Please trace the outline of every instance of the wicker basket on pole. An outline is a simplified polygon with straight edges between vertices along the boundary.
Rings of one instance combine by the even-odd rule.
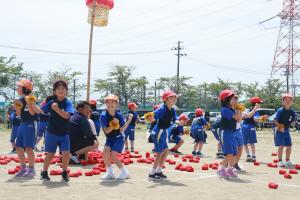
[[[107,26],[108,22],[109,15],[109,11],[113,8],[114,4],[114,1],[112,0],[96,0],[95,8],[94,13],[94,26],[101,26],[99,27]],[[87,0],[86,3],[88,7],[89,11],[88,16],[88,23],[91,24],[93,16],[92,17],[93,9],[93,0]]]

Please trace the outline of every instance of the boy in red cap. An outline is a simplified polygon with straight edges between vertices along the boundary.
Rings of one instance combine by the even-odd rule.
[[[106,107],[106,110],[102,112],[100,119],[102,128],[105,134],[106,138],[106,142],[104,147],[103,154],[104,161],[107,171],[107,173],[100,180],[110,180],[115,179],[115,175],[112,167],[111,160],[117,165],[121,172],[117,179],[120,180],[124,180],[130,178],[129,172],[127,170],[123,165],[121,161],[117,158],[117,154],[122,152],[124,145],[124,138],[123,134],[126,129],[130,123],[133,117],[132,115],[129,115],[128,119],[126,123],[121,113],[116,110],[119,104],[119,98],[115,95],[111,94],[104,99]]]
[[[202,151],[204,140],[205,142],[204,131],[204,130],[206,126],[208,130],[210,128],[210,124],[206,121],[203,115],[203,111],[201,108],[197,108],[195,111],[195,117],[192,122],[191,127],[191,137],[195,140],[194,143],[194,147],[192,153],[192,155],[202,157],[204,157],[204,154],[200,151]]]
[[[33,85],[31,81],[26,79],[23,79],[17,83],[17,91],[21,98],[17,100],[15,100],[14,105],[16,109],[16,115],[21,117],[21,121],[19,130],[17,135],[16,144],[16,149],[20,162],[22,169],[15,175],[18,177],[32,177],[36,175],[35,168],[34,170],[35,155],[33,150],[35,146],[35,140],[36,128],[35,130],[37,119],[37,114],[42,112],[36,104],[36,98],[32,95]],[[27,155],[29,167],[26,167],[25,151]]]
[[[175,124],[170,128],[169,133],[169,142],[171,143],[175,143],[175,146],[169,150],[171,151],[169,152],[176,153],[182,155],[182,153],[177,150],[183,145],[184,141],[181,137],[184,133],[184,126],[187,125],[187,124],[189,120],[188,116],[181,114],[179,117],[180,124]]]
[[[237,123],[242,120],[242,109],[236,109],[237,103],[237,96],[233,91],[229,90],[225,90],[220,93],[219,98],[221,102],[221,128],[222,132],[221,137],[223,152],[225,157],[224,158],[221,166],[217,173],[220,177],[237,177],[233,170],[233,166],[235,162],[235,157],[237,154],[237,146],[236,142],[235,133],[237,130]]]
[[[128,108],[129,110],[127,116],[132,115],[133,117],[130,123],[125,131],[125,151],[128,151],[128,139],[129,137],[131,148],[131,152],[134,152],[134,148],[135,132],[135,128],[136,124],[138,121],[139,120],[138,115],[136,111],[138,107],[134,102],[130,102],[129,104],[128,102]]]
[[[282,95],[282,107],[278,109],[276,114],[275,121],[276,129],[275,140],[275,144],[278,148],[278,157],[279,161],[278,166],[281,167],[293,167],[293,163],[290,160],[290,159],[292,144],[291,138],[289,130],[291,124],[295,122],[295,113],[291,108],[293,101],[293,97],[290,93],[286,93]],[[286,162],[283,162],[282,157],[284,148],[286,148]]]
[[[177,121],[177,116],[174,107],[177,101],[177,99],[178,95],[172,91],[168,90],[163,93],[162,98],[164,104],[154,112],[154,119],[156,122],[151,134],[154,144],[154,151],[156,152],[156,156],[152,169],[151,169],[148,177],[150,180],[165,179],[167,178],[167,176],[163,174],[162,169],[169,152],[167,142],[167,129],[171,126],[171,122],[180,124],[179,123],[181,122]]]
[[[256,153],[255,147],[255,143],[257,143],[256,129],[256,125],[259,119],[259,113],[256,111],[260,108],[260,104],[264,102],[261,98],[257,97],[253,97],[249,100],[252,105],[253,106],[249,108],[249,111],[243,113],[242,117],[243,117],[242,129],[242,133],[244,142],[244,148],[247,155],[247,157],[246,161],[249,162],[256,161],[256,157],[255,153]],[[250,154],[248,146],[250,144],[252,156]]]

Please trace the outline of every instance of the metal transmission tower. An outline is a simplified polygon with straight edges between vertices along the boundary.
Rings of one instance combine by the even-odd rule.
[[[298,46],[300,39],[300,0],[283,0],[283,10],[278,15],[281,19],[280,27],[278,37],[274,58],[273,60],[271,76],[275,74],[278,71],[282,69],[284,70],[284,74],[286,77],[287,92],[289,92],[290,85],[289,81],[290,75],[292,78],[292,85],[294,85],[294,74],[296,70],[300,67],[299,60],[300,62],[300,50]]]

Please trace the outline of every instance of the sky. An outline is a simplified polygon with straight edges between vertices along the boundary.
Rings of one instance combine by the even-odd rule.
[[[218,77],[232,81],[242,81],[247,83],[256,81],[263,83],[269,78],[278,35],[278,29],[266,29],[258,23],[279,13],[282,8],[282,0],[162,0],[116,0],[114,8],[110,12],[108,27],[95,27],[93,53],[108,53],[113,55],[93,55],[92,60],[92,80],[106,77],[112,66],[118,64],[136,67],[134,76],[146,76],[151,83],[163,76],[175,76],[177,69],[177,59],[172,48],[176,46],[178,41],[182,41],[184,49],[182,52],[188,55],[181,58],[180,67],[180,75],[192,77],[190,83],[197,84],[216,81]],[[0,14],[1,30],[0,45],[4,45],[43,50],[88,53],[88,48],[90,27],[87,21],[88,10],[84,0],[0,0]],[[88,55],[51,54],[0,47],[0,56],[7,56],[16,55],[19,62],[23,62],[25,70],[31,70],[45,75],[49,70],[55,70],[69,65],[73,70],[84,72],[79,81],[86,83]],[[264,25],[268,27],[277,27],[280,22],[280,18],[275,18]],[[279,71],[276,76],[284,80],[283,73]],[[295,77],[299,76],[299,70]],[[128,53],[135,53],[129,56]],[[121,53],[126,55],[117,55]]]

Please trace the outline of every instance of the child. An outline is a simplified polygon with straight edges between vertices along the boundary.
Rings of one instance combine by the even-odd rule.
[[[184,141],[181,137],[184,133],[184,126],[187,125],[189,118],[185,115],[183,114],[179,116],[179,118],[180,124],[178,125],[174,124],[170,129],[169,141],[175,143],[176,145],[172,148],[169,150],[173,153],[176,153],[182,155],[182,153],[177,150],[183,145]]]
[[[45,104],[42,108],[45,114],[50,113],[47,129],[45,137],[45,152],[49,153],[45,157],[43,169],[41,173],[41,179],[49,182],[48,170],[50,163],[55,154],[57,147],[58,146],[62,155],[62,170],[63,168],[62,177],[63,181],[69,181],[69,176],[67,172],[70,156],[70,143],[68,131],[69,121],[70,115],[74,113],[74,110],[71,102],[66,98],[68,91],[68,87],[67,83],[63,80],[56,80],[53,85],[53,96],[48,97]]]
[[[10,120],[12,124],[12,128],[11,133],[10,142],[12,146],[12,149],[11,153],[16,153],[16,149],[15,145],[17,136],[21,122],[21,117],[19,116],[17,116],[15,108],[14,109],[11,113],[10,116]]]
[[[260,104],[264,102],[258,97],[253,97],[249,100],[252,105],[248,112],[244,112],[242,116],[244,121],[243,120],[242,127],[242,132],[244,143],[244,148],[247,155],[246,162],[251,162],[256,161],[256,157],[255,152],[256,154],[255,147],[255,143],[257,143],[256,129],[256,125],[259,115],[257,111],[260,107]],[[248,146],[250,144],[252,156],[250,154]]]
[[[218,142],[217,149],[216,157],[222,159],[224,158],[222,150],[222,146],[220,140],[220,135],[221,129],[220,131],[221,125],[221,117],[217,117],[217,119],[212,125],[211,130],[215,138]]]
[[[148,177],[150,180],[165,179],[167,178],[167,176],[163,174],[162,169],[169,152],[167,143],[166,138],[167,140],[167,129],[171,126],[171,122],[179,124],[180,123],[177,119],[176,113],[174,107],[177,101],[177,94],[170,90],[168,90],[163,93],[162,98],[164,104],[154,112],[154,119],[156,122],[151,134],[154,144],[154,150],[156,153],[156,157],[152,168],[150,172]]]
[[[197,108],[195,111],[195,117],[192,122],[191,127],[191,135],[194,139],[194,147],[192,153],[192,155],[197,156],[204,157],[204,154],[201,153],[204,141],[205,140],[204,135],[204,126],[209,126],[209,125],[208,121],[207,123],[203,115],[203,111],[201,108]]]
[[[147,129],[148,129],[147,132],[148,143],[153,143],[152,136],[151,138],[151,133],[155,125],[156,125],[156,121],[155,120],[151,122],[149,122]],[[161,105],[157,105],[153,106],[153,111],[157,110],[160,106]]]
[[[34,96],[32,96],[33,85],[32,82],[26,79],[23,79],[17,83],[18,88],[17,89],[18,94],[22,97],[20,99],[15,101],[16,114],[21,117],[21,121],[19,130],[17,136],[16,144],[16,148],[18,155],[19,160],[22,167],[20,171],[15,175],[18,177],[31,177],[35,176],[35,171],[34,167],[35,157],[33,150],[35,145],[35,138],[36,126],[37,114],[41,111],[36,105],[36,100]],[[29,168],[26,168],[26,161],[24,151],[26,152],[28,158]]]
[[[236,96],[234,92],[230,90],[225,90],[220,93],[219,98],[221,101],[221,129],[222,137],[221,137],[223,152],[225,157],[224,158],[221,166],[217,173],[220,177],[234,177],[238,176],[233,172],[233,166],[235,162],[234,158],[237,154],[237,148],[235,136],[235,132],[237,128],[237,122],[241,121],[242,117],[241,115],[242,113],[240,109],[234,110],[234,109],[237,104],[237,100]]]
[[[277,113],[275,119],[275,124],[277,128],[275,138],[275,145],[278,146],[278,157],[279,161],[278,166],[281,167],[293,167],[293,163],[290,161],[290,157],[291,153],[292,143],[290,134],[289,129],[291,125],[295,120],[295,113],[291,108],[291,106],[293,102],[293,96],[287,93],[282,95],[282,104],[283,106],[277,110]],[[286,162],[282,162],[282,158],[284,146],[286,149]]]
[[[119,98],[115,95],[112,94],[107,96],[104,100],[106,105],[106,110],[102,112],[100,119],[102,128],[105,134],[106,138],[106,142],[104,148],[103,154],[105,165],[107,169],[107,173],[100,180],[111,180],[115,178],[114,172],[111,163],[111,159],[115,163],[122,173],[116,178],[119,180],[124,180],[130,178],[129,173],[123,165],[121,161],[117,158],[117,154],[122,152],[124,145],[124,138],[123,134],[122,134],[131,122],[133,116],[130,114],[126,123],[125,122],[123,117],[121,113],[116,110],[119,104]]]
[[[138,115],[136,111],[138,107],[135,103],[131,102],[129,103],[128,104],[128,108],[129,110],[128,115],[133,115],[133,119],[131,121],[129,125],[125,131],[125,151],[128,151],[128,139],[129,137],[131,148],[131,152],[134,152],[134,146],[135,134],[135,130],[136,122],[139,120]]]
[[[49,114],[44,114],[42,112],[39,116],[38,128],[37,139],[36,137],[35,151],[40,151],[37,147],[37,146],[41,140],[45,135],[48,122],[49,116]],[[40,104],[41,107],[45,105],[46,103],[45,101]],[[41,146],[41,151],[44,151],[44,143],[42,147]]]
[[[92,111],[90,119],[94,122],[94,125],[96,129],[96,133],[98,137],[100,132],[101,127],[100,122],[100,114],[98,110],[97,112],[97,100],[93,99],[92,99],[89,101]]]

